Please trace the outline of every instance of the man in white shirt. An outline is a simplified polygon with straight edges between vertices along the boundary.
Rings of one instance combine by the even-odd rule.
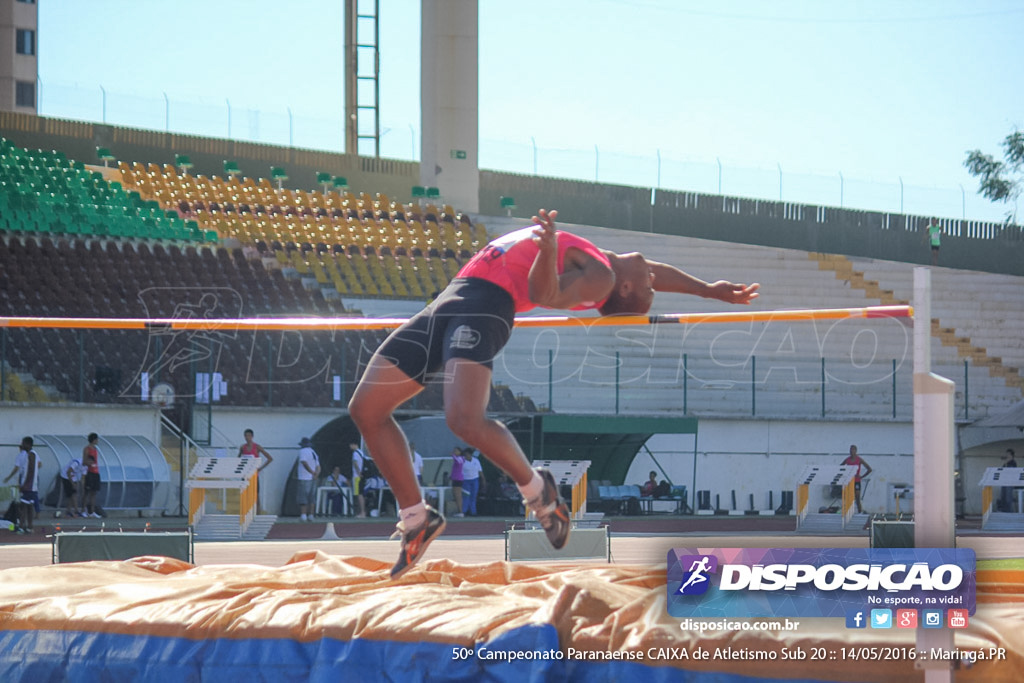
[[[68,517],[77,517],[83,515],[78,506],[80,485],[83,481],[87,469],[80,459],[76,457],[71,460],[66,468],[60,471],[60,478],[63,489],[64,498],[66,503],[65,510]]]
[[[308,512],[313,499],[316,478],[320,475],[321,470],[318,456],[312,447],[312,441],[307,437],[303,437],[299,443],[300,447],[297,472],[297,499],[300,509],[300,519],[304,522],[310,519]]]
[[[462,511],[463,515],[477,516],[477,498],[481,487],[485,482],[481,462],[473,448],[466,448],[463,452],[463,479],[462,483],[463,495],[463,502]]]
[[[15,466],[3,482],[7,483],[17,473],[20,494],[19,503],[20,533],[32,533],[34,514],[37,510],[38,504],[38,487],[40,463],[37,455],[33,449],[34,441],[31,437],[25,436],[21,443],[21,448],[15,462]]]
[[[416,451],[415,443],[411,442],[409,444],[415,475],[418,482],[422,487],[423,483],[422,476],[423,462],[423,456]]]

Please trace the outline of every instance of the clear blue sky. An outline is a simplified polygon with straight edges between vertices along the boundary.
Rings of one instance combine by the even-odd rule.
[[[724,193],[776,199],[786,199],[899,210],[899,179],[903,179],[906,210],[959,218],[964,207],[969,218],[998,219],[1009,210],[976,197],[977,182],[962,167],[965,151],[976,147],[998,154],[1000,141],[1016,127],[1024,128],[1024,93],[1019,74],[1024,61],[1024,3],[1019,1],[863,0],[858,2],[722,0],[480,0],[480,134],[482,167],[532,172],[536,144],[539,173],[650,186],[660,182],[663,187],[716,192],[720,163]],[[343,0],[89,0],[39,0],[41,114],[98,120],[104,116],[101,87],[107,91],[106,118],[113,123],[227,136],[229,101],[232,137],[340,150],[343,100]],[[381,110],[384,156],[407,159],[419,154],[419,0],[381,0]]]

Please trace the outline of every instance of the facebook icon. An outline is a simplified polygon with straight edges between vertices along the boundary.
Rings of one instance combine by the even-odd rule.
[[[856,610],[852,611],[848,611],[846,615],[846,629],[854,628],[858,629],[862,628],[866,628],[866,616],[864,610]]]

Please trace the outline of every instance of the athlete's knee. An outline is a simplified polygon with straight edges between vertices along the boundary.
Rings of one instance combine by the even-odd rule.
[[[386,417],[385,411],[361,394],[358,393],[350,399],[348,406],[349,415],[358,428],[362,431],[372,425],[375,419]]]
[[[469,413],[457,410],[447,410],[446,415],[446,422],[448,427],[454,434],[468,443],[475,446],[482,438],[488,421],[484,414],[476,413]]]

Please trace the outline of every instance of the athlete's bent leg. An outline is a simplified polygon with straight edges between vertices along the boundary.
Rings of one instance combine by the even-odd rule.
[[[534,473],[527,459],[509,430],[500,422],[486,417],[486,410],[490,395],[491,369],[477,362],[460,358],[452,358],[446,363],[445,370],[444,402],[447,425],[453,433],[478,450],[505,472],[520,486],[525,486],[532,480]]]
[[[400,405],[422,391],[423,387],[407,375],[393,363],[378,355],[374,355],[349,401],[349,412],[367,445],[371,457],[390,486],[400,508],[407,508],[422,502],[422,494],[415,477],[408,443],[404,434],[393,416],[393,412]]]
[[[444,392],[446,420],[450,429],[461,438],[484,454],[496,465],[509,474],[519,487],[529,508],[535,513],[551,544],[557,549],[564,547],[571,530],[568,507],[559,494],[558,487],[549,471],[532,469],[529,462],[516,441],[504,424],[486,417],[486,409],[490,392],[491,370],[484,365],[465,359],[453,358],[448,361],[445,368],[447,377]]]

